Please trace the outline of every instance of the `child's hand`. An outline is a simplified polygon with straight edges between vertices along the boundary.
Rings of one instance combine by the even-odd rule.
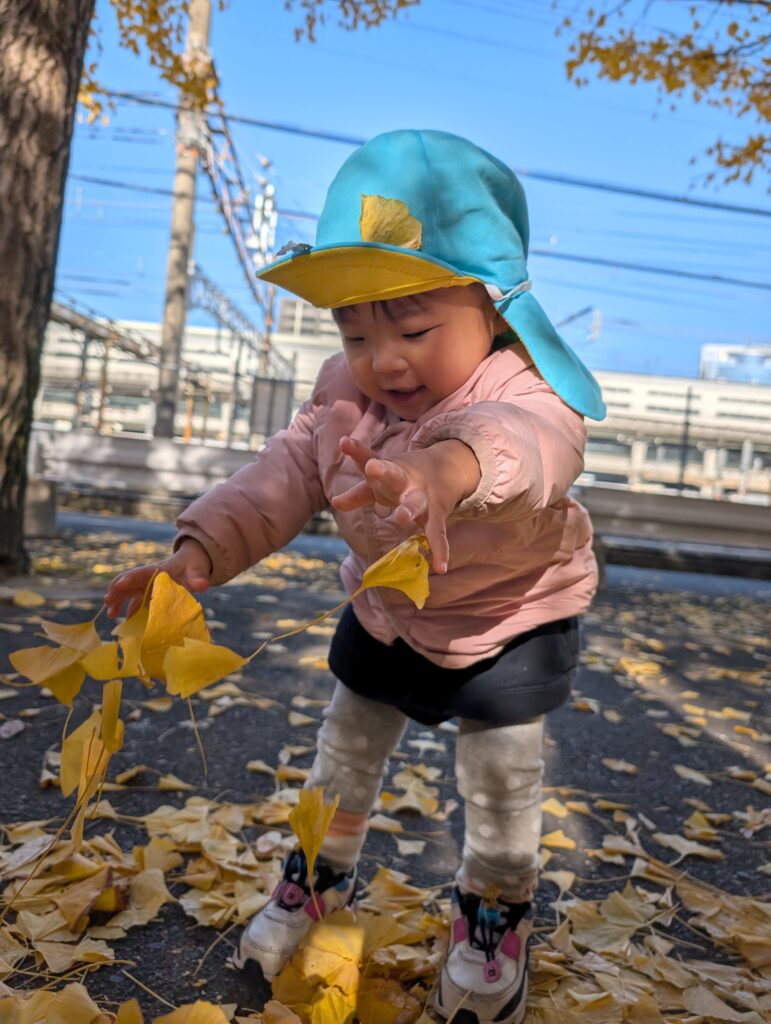
[[[369,448],[349,436],[340,441],[341,450],[356,462],[364,477],[363,481],[332,499],[332,506],[341,511],[349,511],[370,504],[386,505],[394,509],[393,518],[398,525],[405,527],[420,527],[425,533],[431,550],[434,572],[446,573],[449,550],[446,531],[446,520],[459,502],[475,491],[481,475],[476,457],[471,449],[461,441],[449,440],[387,460],[379,459]]]
[[[111,582],[106,592],[104,601],[109,618],[117,618],[124,603],[128,600],[127,618],[134,614],[140,606],[146,590],[154,574],[163,570],[175,581],[194,593],[202,593],[208,589],[212,566],[208,555],[202,545],[192,538],[187,538],[181,544],[177,551],[168,558],[156,564],[136,568],[121,574]]]

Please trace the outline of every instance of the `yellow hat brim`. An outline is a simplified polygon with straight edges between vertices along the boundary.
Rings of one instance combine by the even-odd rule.
[[[479,281],[474,276],[462,275],[450,268],[410,253],[374,247],[348,246],[310,251],[265,268],[257,274],[259,278],[286,289],[317,307],[336,308],[367,302],[387,300],[436,289],[470,284]]]

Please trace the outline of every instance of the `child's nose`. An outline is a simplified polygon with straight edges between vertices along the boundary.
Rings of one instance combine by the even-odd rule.
[[[386,342],[375,347],[372,356],[372,364],[374,372],[379,375],[389,375],[404,369],[407,363],[398,345],[390,342]]]

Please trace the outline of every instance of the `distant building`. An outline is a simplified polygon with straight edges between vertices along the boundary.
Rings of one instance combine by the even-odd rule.
[[[720,380],[752,384],[771,385],[771,345],[763,346],[748,346],[704,345],[701,350],[699,377],[706,380]]]
[[[295,388],[295,400],[299,403],[309,396],[322,363],[331,356],[341,351],[340,333],[330,310],[316,308],[301,300],[283,298],[280,302],[276,328],[272,339],[277,348],[288,358],[294,358],[296,367]]]
[[[608,408],[608,417],[599,424],[589,420],[585,479],[639,489],[688,491],[708,497],[722,497],[771,504],[771,348],[705,346],[700,379],[607,371],[596,371]],[[51,323],[47,333],[42,365],[42,384],[36,403],[36,423],[58,430],[79,429],[148,436],[152,433],[158,366],[96,344],[86,354],[82,336]],[[244,351],[240,360],[234,339],[216,329],[189,327],[185,333],[186,384],[180,389],[177,431],[193,442],[242,447],[260,445],[263,432],[248,418],[254,378],[259,372],[259,353]],[[341,351],[339,331],[331,314],[296,299],[282,299],[271,343],[294,365],[294,407],[308,397],[323,361]],[[741,364],[755,367],[751,380],[709,371],[718,364],[739,374]],[[157,342],[158,324],[120,324]],[[767,375],[760,381],[758,366]],[[737,358],[753,355],[754,362]]]

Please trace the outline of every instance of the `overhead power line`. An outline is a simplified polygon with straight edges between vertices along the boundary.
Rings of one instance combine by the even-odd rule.
[[[754,216],[771,217],[771,209],[722,202],[715,200],[699,199],[661,191],[651,190],[565,175],[522,168],[512,168],[518,175],[545,182],[602,191],[658,201]],[[228,113],[224,118],[230,122],[354,146],[363,145],[367,138],[333,133],[272,121]],[[176,110],[174,103],[123,91],[105,90],[106,95],[138,104]]]
[[[615,260],[564,253],[546,249],[530,249],[530,254],[538,256],[613,268],[630,270],[634,271],[709,282],[717,284],[738,286],[771,291],[771,282],[754,281],[720,275],[713,275],[672,268],[667,268]]]
[[[553,250],[530,248],[531,255],[614,268],[708,282],[715,284],[739,286],[762,290],[771,291],[771,283],[697,272],[685,270],[575,254],[560,253]],[[104,186],[173,197],[176,193],[170,189],[122,182],[82,175],[72,174],[70,179]],[[278,209],[277,214],[293,219],[317,221],[319,215],[308,212]],[[199,202],[216,202],[212,198],[198,197]]]

